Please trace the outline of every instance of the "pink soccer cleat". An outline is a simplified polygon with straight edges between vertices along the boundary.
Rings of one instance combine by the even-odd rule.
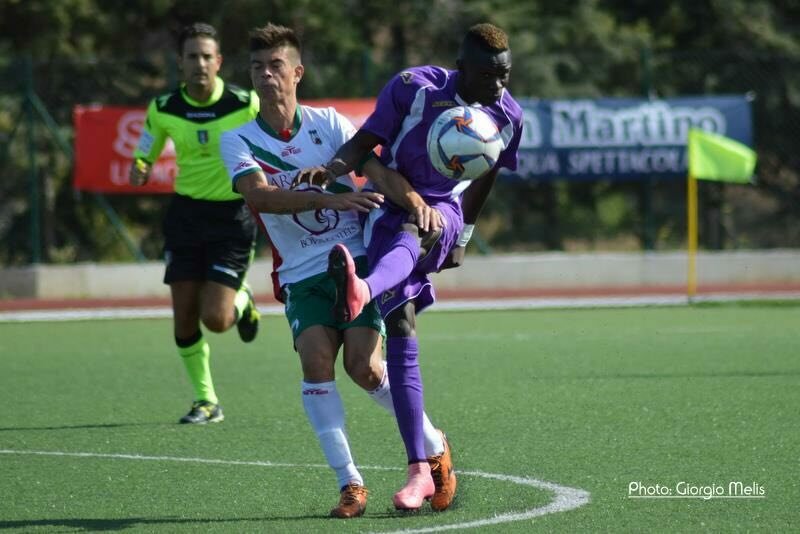
[[[408,471],[408,478],[405,486],[393,496],[393,502],[396,509],[403,510],[416,510],[420,508],[425,500],[429,500],[435,494],[435,487],[428,462],[418,462],[409,464]]]
[[[353,320],[360,315],[364,308],[371,300],[370,291],[365,281],[357,276],[354,261],[347,248],[342,244],[336,244],[332,249],[329,255],[328,266],[328,274],[333,278],[337,293],[333,310],[336,321],[345,323]]]

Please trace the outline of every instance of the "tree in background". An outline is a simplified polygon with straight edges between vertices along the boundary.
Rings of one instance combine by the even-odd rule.
[[[407,65],[429,63],[453,66],[459,35],[472,23],[487,20],[502,26],[512,38],[515,64],[510,87],[515,95],[548,98],[736,93],[755,91],[756,142],[760,158],[758,187],[744,188],[704,184],[700,199],[711,207],[700,241],[711,247],[800,247],[800,185],[797,146],[800,134],[800,41],[794,21],[800,20],[800,3],[776,0],[678,0],[667,2],[636,0],[584,0],[560,3],[541,0],[342,0],[232,0],[216,3],[187,0],[8,0],[0,4],[0,230],[0,263],[14,265],[29,262],[30,186],[22,94],[29,57],[35,91],[59,126],[59,133],[71,142],[71,111],[75,104],[140,105],[176,83],[173,37],[185,23],[204,19],[221,29],[225,78],[246,85],[246,31],[269,20],[294,27],[306,44],[304,59],[313,75],[304,80],[300,98],[374,96],[389,76]],[[648,191],[639,183],[597,182],[530,182],[500,184],[484,213],[481,231],[496,248],[533,250],[628,247],[643,241],[643,202],[652,206],[652,229],[657,249],[683,246],[684,192],[680,183],[656,181]],[[126,260],[130,258],[96,205],[76,196],[71,187],[71,162],[42,126],[34,130],[42,207],[43,260],[56,262]],[[150,258],[161,254],[157,223],[165,206],[161,197],[121,196],[109,198]]]

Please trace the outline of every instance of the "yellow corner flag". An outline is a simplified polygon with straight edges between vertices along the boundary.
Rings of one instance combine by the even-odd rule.
[[[687,295],[690,301],[695,296],[697,287],[696,258],[698,242],[697,179],[744,183],[749,183],[754,172],[756,161],[756,153],[744,144],[727,137],[691,127],[688,134],[688,161],[689,171],[687,179],[687,246],[688,258]]]
[[[697,179],[711,180],[728,182],[749,183],[753,174],[756,162],[756,153],[744,144],[724,136],[707,132],[697,128],[690,128],[688,136],[688,155],[689,175]]]

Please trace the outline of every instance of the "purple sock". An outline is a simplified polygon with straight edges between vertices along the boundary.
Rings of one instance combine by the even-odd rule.
[[[382,256],[371,268],[371,274],[364,279],[370,289],[370,294],[374,297],[395,286],[407,278],[414,268],[419,255],[419,244],[416,237],[406,231],[401,231],[394,238],[387,253]]]
[[[424,406],[422,381],[417,358],[418,354],[418,344],[416,338],[395,338],[389,337],[386,342],[387,350],[387,362],[390,387],[398,425],[400,433],[406,448],[409,463],[426,461],[424,442],[423,423]]]

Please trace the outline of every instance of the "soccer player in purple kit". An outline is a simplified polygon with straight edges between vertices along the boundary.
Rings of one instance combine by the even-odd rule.
[[[433,510],[444,510],[451,504],[456,488],[456,480],[448,448],[441,462],[426,461],[422,434],[423,389],[418,360],[419,349],[416,334],[416,315],[434,302],[435,294],[428,274],[461,264],[474,225],[501,168],[515,170],[522,127],[522,110],[506,89],[511,69],[511,55],[506,33],[492,24],[484,23],[470,27],[462,41],[455,71],[433,66],[412,67],[393,77],[379,93],[375,110],[354,137],[340,148],[333,159],[324,166],[305,169],[298,179],[315,183],[330,183],[351,170],[377,146],[381,144],[381,162],[408,178],[409,184],[377,184],[388,198],[383,207],[370,213],[364,230],[370,274],[362,279],[357,276],[350,252],[342,243],[335,246],[329,255],[329,271],[337,282],[337,302],[334,313],[342,319],[357,316],[366,304],[376,298],[388,330],[386,348],[390,383],[399,429],[405,445],[409,463],[407,483],[392,497],[396,508],[414,510],[430,497]],[[494,168],[468,185],[448,178],[434,170],[427,153],[426,140],[430,125],[443,110],[458,105],[479,107],[493,118],[501,132],[504,148]],[[423,232],[410,214],[407,199],[416,193],[441,216],[436,231]]]

